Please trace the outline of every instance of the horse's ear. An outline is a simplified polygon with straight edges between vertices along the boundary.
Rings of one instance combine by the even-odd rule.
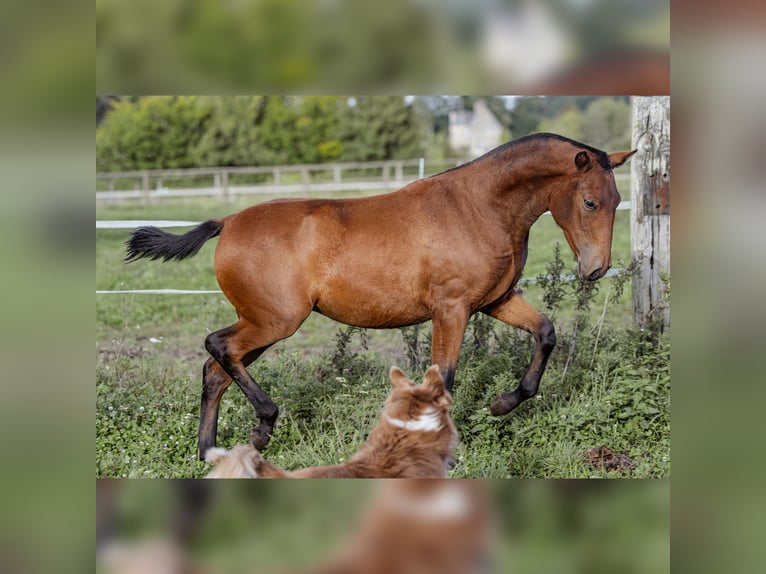
[[[574,162],[579,172],[585,172],[589,170],[592,166],[591,160],[587,151],[581,151],[576,154]]]
[[[631,156],[637,152],[637,149],[626,152],[616,152],[608,155],[612,169],[618,167],[625,163]]]
[[[392,366],[389,373],[390,378],[392,385],[395,389],[407,389],[412,387],[413,383],[401,369],[395,366]]]
[[[444,393],[445,389],[443,378],[438,365],[433,365],[429,367],[424,375],[423,383],[422,385],[427,392],[434,397],[438,396]]]

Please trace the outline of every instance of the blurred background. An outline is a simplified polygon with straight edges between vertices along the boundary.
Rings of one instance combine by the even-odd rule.
[[[427,529],[440,532],[441,553],[462,545],[480,552],[486,569],[449,570],[457,574],[475,572],[546,574],[659,574],[670,571],[670,544],[669,481],[602,482],[598,481],[393,481],[103,481],[98,481],[99,560],[102,574],[134,574],[130,569],[117,570],[117,556],[123,566],[142,553],[158,552],[163,547],[169,556],[176,550],[193,566],[211,574],[265,573],[294,568],[313,571],[358,543],[357,534],[373,532],[388,553],[407,552],[407,540],[415,545],[427,543],[418,530],[389,532],[383,523],[393,517],[388,513],[409,493],[424,501],[444,489],[455,489],[474,504],[465,517],[436,517]],[[356,571],[379,572],[372,557]],[[423,567],[417,574],[435,574],[445,570]],[[414,482],[412,494],[403,483]],[[474,544],[466,545],[466,541],[479,535]],[[454,519],[456,528],[444,528]]]
[[[215,2],[98,0],[96,4],[97,46],[97,93],[240,93],[254,89],[260,92],[343,93],[353,89],[365,93],[430,93],[447,90],[456,93],[552,93],[667,94],[669,89],[669,2],[665,0],[495,0],[443,2],[399,0],[384,3],[343,0],[318,2],[269,0]]]

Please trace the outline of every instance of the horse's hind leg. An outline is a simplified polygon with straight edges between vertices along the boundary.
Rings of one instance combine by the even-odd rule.
[[[217,428],[220,401],[224,393],[233,380],[212,356],[206,362],[203,368],[203,388],[202,392],[198,441],[198,453],[200,460],[204,460],[204,456],[208,449],[216,446]],[[245,368],[269,347],[264,347],[256,354],[249,355],[242,361]]]
[[[270,322],[268,328],[261,328],[242,318],[234,325],[209,334],[205,341],[206,349],[227,375],[236,382],[253,406],[260,421],[259,426],[252,431],[250,441],[256,448],[261,449],[268,444],[279,411],[276,405],[247,372],[246,367],[275,342],[291,335],[297,328],[305,317],[296,322],[286,323]],[[219,377],[218,386],[223,387],[225,383],[221,383]],[[211,381],[211,389],[216,386]]]
[[[549,357],[556,343],[555,332],[552,322],[526,302],[516,291],[507,300],[482,311],[503,322],[531,333],[535,337],[536,345],[532,360],[518,386],[513,392],[503,392],[494,399],[491,405],[491,413],[496,416],[507,414],[522,402],[535,395],[538,391],[540,380],[545,369]]]
[[[205,363],[203,369],[203,387],[202,391],[198,440],[198,455],[200,460],[204,460],[208,449],[215,447],[216,443],[218,415],[220,401],[225,391],[230,385],[232,380],[215,359],[211,356]]]

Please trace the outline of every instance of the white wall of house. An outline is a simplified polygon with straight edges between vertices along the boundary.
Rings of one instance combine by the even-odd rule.
[[[474,111],[462,110],[451,111],[449,115],[449,135],[450,145],[454,151],[465,153],[472,157],[476,157],[489,151],[501,143],[503,132],[503,126],[489,109],[485,100],[479,99],[474,102]]]

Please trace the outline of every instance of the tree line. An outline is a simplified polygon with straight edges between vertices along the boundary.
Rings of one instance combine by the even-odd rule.
[[[460,150],[450,150],[448,136],[450,110],[471,109],[477,97],[423,96],[406,98],[399,96],[234,96],[114,97],[100,96],[96,102],[96,171],[119,171],[197,167],[273,165],[351,161],[456,157]],[[589,97],[528,97],[512,98],[488,97],[487,104],[510,138],[540,131],[552,131],[607,150],[627,148],[630,143],[630,106],[627,98]]]

